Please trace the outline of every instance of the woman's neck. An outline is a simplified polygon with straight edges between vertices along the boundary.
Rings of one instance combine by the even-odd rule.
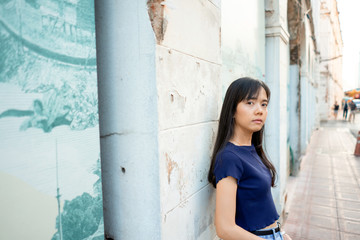
[[[235,145],[242,146],[250,146],[252,143],[252,133],[247,133],[236,131],[235,132],[231,138],[230,137],[230,142],[234,143]]]

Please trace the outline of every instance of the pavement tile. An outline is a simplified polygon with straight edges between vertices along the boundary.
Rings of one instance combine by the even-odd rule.
[[[358,185],[353,183],[349,183],[335,182],[335,186],[337,190],[337,188],[346,189],[358,189],[359,187]]]
[[[309,184],[310,186],[308,188],[326,189],[329,188],[330,185],[333,189],[335,189],[334,187],[334,183],[318,182],[314,183],[316,182],[311,182],[310,180]]]
[[[310,178],[311,179],[318,179],[316,178],[323,179],[330,179],[330,181],[333,177],[334,176],[330,173],[332,172],[326,173],[324,172],[320,173],[313,172]]]
[[[335,190],[335,188],[333,184],[328,185],[324,185],[314,184],[310,186],[309,185],[309,189],[321,190],[323,191],[334,192]]]
[[[309,240],[340,240],[340,233],[336,230],[326,229],[321,227],[310,225],[305,225],[302,230],[301,237],[302,237]]]
[[[359,234],[360,236],[360,222],[357,222],[343,219],[339,219],[339,224],[341,232],[351,233],[354,234]]]
[[[359,209],[355,210],[342,209],[338,209],[338,214],[339,218],[345,219],[347,220],[356,221],[360,222],[360,213]]]
[[[308,183],[306,182],[298,182],[298,184],[296,186],[296,192],[302,193],[308,189]]]
[[[312,177],[310,180],[311,183],[314,184],[325,185],[329,185],[333,184],[333,180],[332,178],[328,179],[330,178],[320,178]]]
[[[341,209],[355,210],[359,211],[360,209],[360,202],[355,201],[351,201],[345,200],[337,199],[337,207]]]
[[[352,175],[352,170],[344,170],[342,171],[336,171],[338,172],[334,171],[333,174],[333,175],[335,179],[338,178],[347,178]]]
[[[295,203],[293,200],[290,208],[289,211],[291,210],[293,212],[297,214],[300,214],[302,212],[308,212],[308,210],[310,206],[304,202],[305,203]]]
[[[291,240],[301,239],[301,232],[302,226],[298,224],[300,223],[287,222],[285,227],[281,228],[293,239]]]
[[[315,215],[311,213],[311,214],[309,217],[308,223],[312,226],[315,226],[330,229],[334,230],[338,230],[339,228],[337,218],[317,215]]]
[[[360,240],[360,235],[355,234],[345,233],[341,232],[340,237],[341,235],[341,240]]]
[[[345,175],[336,175],[334,174],[333,176],[334,180],[336,183],[341,182],[354,184],[356,185],[357,183],[356,178],[350,173],[345,174],[347,175],[343,174]]]
[[[360,162],[359,162],[360,160],[355,160],[357,161],[353,160],[355,161],[351,161],[352,169],[354,174],[360,175]]]
[[[320,185],[314,184],[308,187],[309,191],[318,191],[326,193],[332,193],[335,197],[335,190],[334,185]]]
[[[333,172],[334,174],[351,173],[351,167],[350,163],[348,163],[347,159],[339,160],[333,159]]]
[[[331,123],[320,127],[312,136],[305,155],[302,159],[301,167],[297,177],[293,177],[293,185],[291,195],[288,202],[287,217],[283,224],[283,229],[291,236],[293,240],[320,240],[337,239],[341,240],[354,239],[360,239],[360,157],[354,157],[354,152],[356,140],[349,130],[352,125],[346,122],[334,121]]]
[[[304,219],[306,219],[309,213],[308,213],[309,211],[302,209],[295,209],[291,208],[289,211],[286,222],[294,222],[298,223],[304,221]]]
[[[346,200],[355,201],[359,201],[360,203],[360,194],[358,193],[350,193],[340,192],[336,192],[336,195],[337,199]]]
[[[354,186],[347,186],[342,185],[340,186],[336,186],[336,191],[339,192],[350,193],[354,193],[354,191],[358,192],[359,190],[359,188]]]
[[[354,170],[354,174],[357,178],[358,177],[360,176],[360,169],[355,169],[354,167],[353,172]]]
[[[320,205],[313,204],[310,208],[310,214],[312,214],[324,216],[328,217],[337,218],[337,209],[333,207],[322,206]]]
[[[329,190],[325,189],[317,188],[312,188],[314,189],[310,189],[308,192],[309,195],[314,196],[324,197],[333,198],[335,197],[335,195],[334,191]]]
[[[306,202],[306,197],[308,194],[307,190],[306,192],[298,192],[294,193],[293,197],[292,198],[292,202],[296,203],[296,205],[298,205],[304,202],[305,200]]]
[[[346,189],[337,189],[336,192],[341,193],[349,193],[356,194],[360,194],[360,188],[358,189],[344,188]]]
[[[335,184],[337,183],[342,184],[340,183],[350,184],[348,183],[352,184],[357,185],[357,180],[355,178],[351,177],[346,178],[342,177],[344,178],[335,178],[334,181],[335,179]]]
[[[329,161],[327,162],[317,162],[313,163],[312,167],[311,167],[313,171],[314,174],[314,172],[320,174],[325,173],[329,173],[329,175],[331,171],[331,167],[332,163]]]
[[[331,174],[331,162],[330,162],[326,164],[322,164],[318,163],[317,165],[313,165],[311,169],[312,169],[312,175],[317,174],[321,175],[319,176]]]
[[[359,175],[360,173],[360,156],[359,159],[355,159],[349,158],[347,160],[349,163],[352,173],[355,174]]]
[[[335,198],[329,198],[314,196],[312,196],[310,200],[310,204],[315,204],[319,205],[332,207],[336,207],[336,202]]]

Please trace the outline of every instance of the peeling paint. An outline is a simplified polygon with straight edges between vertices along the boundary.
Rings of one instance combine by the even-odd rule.
[[[175,103],[176,102],[178,106],[179,110],[180,109],[183,113],[185,109],[186,100],[186,97],[182,96],[178,91],[174,90],[170,92],[170,99],[171,103]]]
[[[168,154],[166,153],[165,152],[166,162],[167,167],[168,179],[168,184],[170,184],[171,180],[171,175],[172,171],[176,168],[178,168],[178,164],[170,158]]]
[[[165,5],[163,4],[164,0],[148,0],[147,2],[149,18],[150,18],[151,24],[157,40],[158,45],[159,44],[163,41],[167,26],[167,20],[164,14],[164,11]]]
[[[299,64],[300,56],[300,54],[301,28],[303,24],[301,17],[302,15],[302,10],[297,1],[298,0],[292,0],[288,2],[287,16],[288,24],[288,28],[290,36],[290,64]]]

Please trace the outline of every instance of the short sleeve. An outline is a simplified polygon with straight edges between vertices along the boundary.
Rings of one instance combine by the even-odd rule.
[[[243,168],[241,160],[237,155],[229,151],[226,151],[222,152],[217,155],[215,164],[214,169],[214,173],[216,181],[216,185],[221,179],[228,177],[229,176],[233,177],[238,180],[237,181],[238,185],[243,173]]]

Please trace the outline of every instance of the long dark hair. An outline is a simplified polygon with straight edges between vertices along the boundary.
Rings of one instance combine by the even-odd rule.
[[[208,180],[216,189],[216,184],[215,177],[213,172],[217,153],[224,147],[234,134],[234,122],[233,117],[235,114],[237,106],[239,102],[257,97],[261,88],[265,90],[269,102],[270,99],[270,90],[266,84],[262,81],[246,77],[244,78],[240,78],[231,83],[227,90],[224,101],[222,106],[216,140],[211,159],[211,163],[208,175]],[[271,186],[275,187],[276,169],[267,157],[263,149],[263,145],[264,125],[261,130],[253,133],[252,138],[252,143],[263,163],[270,171],[272,179]]]

